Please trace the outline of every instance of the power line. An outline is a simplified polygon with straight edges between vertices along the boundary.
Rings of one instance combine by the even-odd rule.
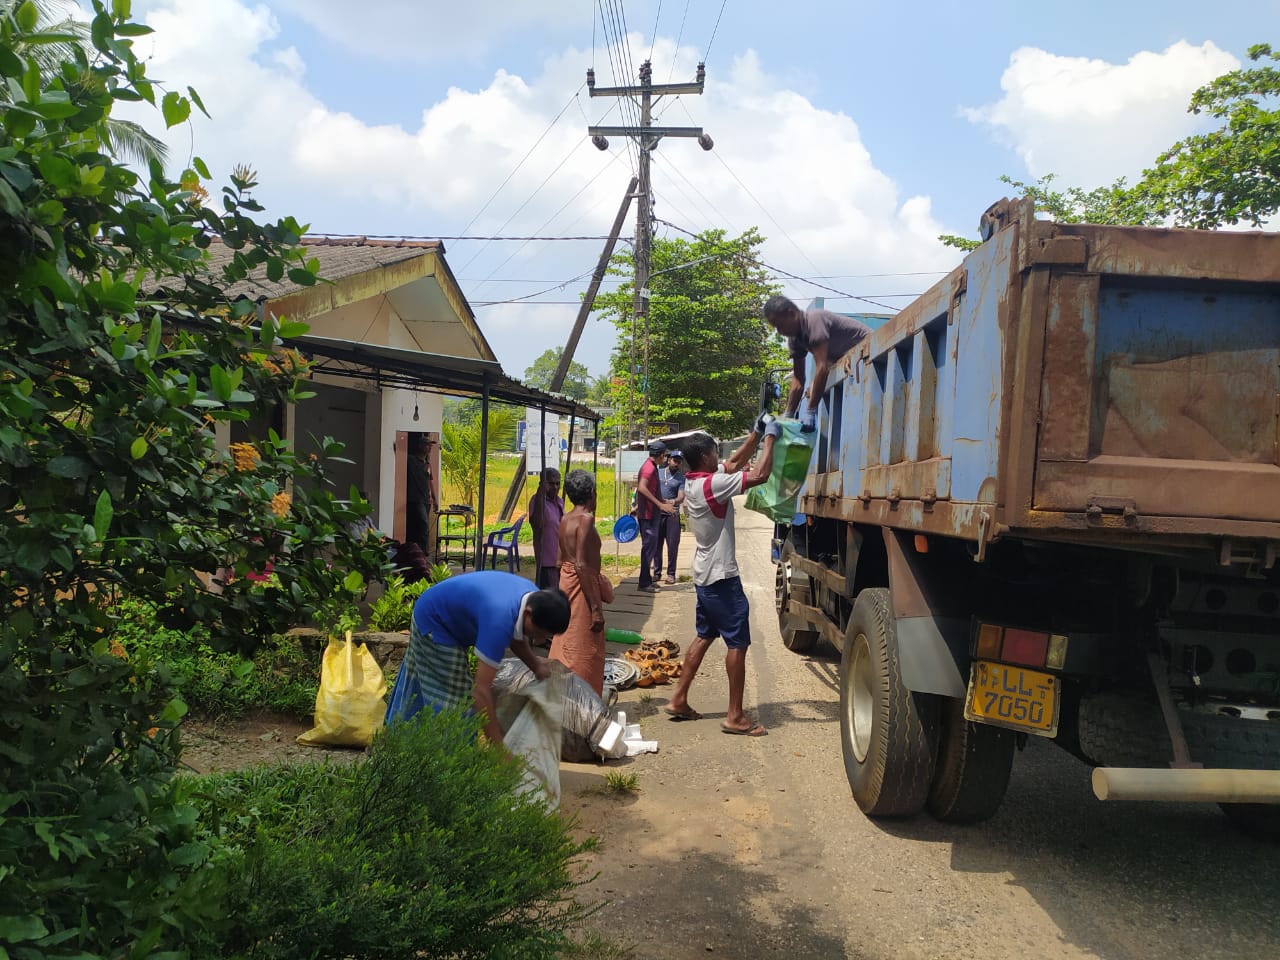
[[[716,159],[755,203],[765,215],[812,268],[816,272],[819,268],[763,204],[717,151],[713,153]],[[684,106],[685,112],[689,113],[687,106]],[[691,121],[693,115],[689,114]]]
[[[668,81],[669,83],[674,73],[674,68],[676,63],[690,4],[690,0],[686,0],[686,4],[682,15],[681,22],[672,59],[671,68],[669,72]]]
[[[613,70],[615,86],[625,86],[634,74],[631,64],[629,38],[625,32],[625,22],[621,15],[618,0],[608,0],[607,5],[601,8],[607,24],[611,21],[613,29],[613,42],[611,46],[611,66]],[[631,98],[622,98],[621,109],[625,120],[631,125],[639,125],[638,107]],[[628,154],[632,162],[632,171],[635,172],[638,166],[638,148],[628,140],[627,147]]]
[[[472,306],[488,306],[523,302],[550,292],[562,290],[570,284],[581,281],[591,276],[594,271],[587,272],[538,291],[517,297],[495,301],[475,301]]]
[[[839,289],[820,283],[815,280],[783,270],[753,255],[730,249],[730,252],[780,276],[806,283],[823,290],[837,294],[842,298],[859,300],[887,310],[897,311],[901,308],[879,302],[864,296],[855,295]],[[670,222],[658,219],[660,222],[680,232],[697,239],[699,234]]]
[[[709,197],[678,168],[668,157],[665,161],[666,167],[680,177],[702,200],[725,226],[732,226],[732,219],[724,214]]]
[[[709,60],[710,51],[715,39],[726,4],[728,0],[723,0],[709,41],[705,52],[703,56],[703,62]]]
[[[656,39],[662,6],[662,0],[658,1],[657,8],[651,41],[651,48],[648,60],[652,61],[654,48],[656,44]]]
[[[554,127],[577,97],[585,85],[585,81],[573,94],[538,138],[490,197],[462,230],[464,234],[469,230],[528,159]]]
[[[559,162],[526,199],[503,223],[498,229],[499,234],[505,229],[528,204],[532,201],[551,179],[568,161],[581,144],[575,143]],[[459,269],[464,270],[482,253],[486,246],[481,246]]]
[[[552,221],[571,203],[591,186],[618,158],[615,154],[609,163],[604,165],[599,172],[584,184],[539,228],[539,232],[543,229]],[[524,244],[518,247],[490,273],[484,282],[488,282],[489,279],[523,250]]]

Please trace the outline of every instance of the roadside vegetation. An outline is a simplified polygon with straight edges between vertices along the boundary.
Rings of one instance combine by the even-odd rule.
[[[308,364],[279,344],[306,331],[304,325],[257,315],[254,303],[221,292],[251,274],[311,285],[319,266],[298,247],[305,228],[291,218],[259,223],[253,172],[242,166],[225,187],[210,189],[202,160],[170,177],[158,159],[131,169],[118,158],[122,135],[111,114],[118,103],[150,104],[168,127],[205,108],[193,89],[151,80],[133,45],[152,30],[131,20],[129,0],[94,0],[89,25],[52,30],[40,4],[0,3],[0,306],[0,605],[0,857],[0,955],[27,960],[80,957],[556,956],[583,910],[574,900],[578,846],[560,817],[512,793],[521,768],[476,740],[474,722],[404,724],[377,739],[367,760],[342,771],[318,763],[211,778],[179,776],[182,719],[195,703],[215,713],[266,701],[297,709],[307,693],[291,681],[297,657],[271,638],[298,622],[337,623],[346,608],[388,570],[383,547],[347,532],[370,511],[367,502],[327,493],[326,468],[342,447],[321,439],[316,459],[298,457],[274,434],[222,449],[218,428],[309,399]],[[224,269],[211,271],[203,251],[215,242],[236,251]]]

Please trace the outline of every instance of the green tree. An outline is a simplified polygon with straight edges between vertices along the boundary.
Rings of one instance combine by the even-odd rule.
[[[179,750],[178,721],[184,711],[165,672],[112,653],[113,600],[128,596],[153,604],[166,628],[204,624],[216,646],[251,651],[265,636],[307,616],[322,599],[360,586],[386,562],[379,546],[354,543],[345,530],[369,508],[345,504],[324,488],[324,459],[298,458],[278,436],[230,453],[218,448],[214,429],[308,397],[306,364],[274,344],[306,327],[268,318],[256,329],[253,303],[229,300],[221,290],[252,272],[312,284],[317,267],[297,247],[304,229],[290,218],[259,225],[252,182],[236,178],[222,192],[220,209],[198,203],[153,160],[143,176],[119,161],[109,123],[117,102],[151,102],[171,127],[202,106],[194,92],[165,91],[148,78],[132,44],[151,29],[130,21],[128,0],[94,0],[89,45],[69,44],[58,68],[44,69],[30,52],[47,44],[32,3],[0,7],[0,71],[8,99],[0,110],[0,607],[0,845],[0,954],[11,956],[145,956],[219,907],[202,865],[210,853],[173,778]],[[236,251],[223,272],[209,270],[204,251],[216,241]],[[264,589],[243,576],[274,562],[278,584]],[[199,572],[219,567],[238,575],[218,593]],[[197,158],[182,180],[209,176]],[[325,457],[340,448],[324,441]]]
[[[15,54],[36,64],[42,75],[48,77],[81,59],[91,59],[93,55],[92,39],[89,25],[66,15],[66,4],[60,7],[55,0],[0,0],[0,10],[12,15],[22,6],[35,13],[35,25],[28,34],[16,40]],[[168,150],[165,144],[138,123],[108,116],[104,119],[99,128],[105,144],[130,161],[145,166],[153,160],[166,162]],[[91,73],[81,71],[69,80],[74,85],[94,82]],[[5,85],[0,85],[0,103],[12,102],[13,90]]]
[[[606,425],[640,423],[644,403],[643,360],[647,340],[649,421],[674,421],[683,429],[701,427],[723,436],[745,429],[757,414],[760,385],[768,369],[779,362],[781,345],[760,314],[761,303],[777,290],[755,254],[764,239],[755,228],[729,239],[724,230],[707,230],[691,240],[656,238],[652,247],[648,331],[634,327],[632,308],[635,288],[630,281],[597,299],[600,310],[613,322],[619,334],[612,358],[611,396],[614,413]],[[616,254],[609,270],[616,275],[632,276],[634,272],[631,252]]]
[[[1036,210],[1055,222],[1142,225],[1151,225],[1158,222],[1159,218],[1152,207],[1144,202],[1127,187],[1125,178],[1119,178],[1110,187],[1101,187],[1088,191],[1078,187],[1069,187],[1061,191],[1052,188],[1057,174],[1050,173],[1043,176],[1033,184],[1017,180],[1007,175],[1002,175],[999,181],[1014,188],[1017,194],[1030,198],[1035,202]],[[953,235],[942,235],[938,238],[946,245],[965,250],[975,249],[982,241]]]
[[[456,488],[464,503],[475,506],[479,480],[481,453],[481,418],[478,412],[472,417],[459,422],[443,421],[441,431],[441,469],[445,476]],[[488,449],[512,449],[516,442],[519,422],[524,411],[508,405],[490,405],[488,421]]]
[[[1223,123],[1217,130],[1184,138],[1162,153],[1131,192],[1135,201],[1149,205],[1156,215],[1182,227],[1211,228],[1244,222],[1256,227],[1264,224],[1280,207],[1280,67],[1280,52],[1274,52],[1269,44],[1259,44],[1248,49],[1248,60],[1260,65],[1231,71],[1195,91],[1188,112],[1207,115]]]
[[[550,390],[553,376],[563,354],[563,346],[546,349],[524,372],[524,382],[530,386],[542,390]],[[588,369],[578,361],[571,361],[562,386],[557,392],[562,393],[577,401],[583,401],[587,397],[591,387],[591,378]]]

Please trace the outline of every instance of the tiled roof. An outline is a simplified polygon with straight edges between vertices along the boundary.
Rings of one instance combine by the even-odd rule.
[[[320,260],[320,278],[336,280],[416,258],[430,252],[444,253],[444,244],[436,240],[374,239],[363,237],[339,237],[308,235],[302,239],[308,257]],[[268,280],[263,272],[259,271],[248,279],[236,283],[225,289],[231,298],[246,297],[255,300],[265,298],[272,300],[307,289],[290,281],[287,276],[275,283]],[[232,258],[234,251],[215,240],[209,248],[211,270],[216,272]]]

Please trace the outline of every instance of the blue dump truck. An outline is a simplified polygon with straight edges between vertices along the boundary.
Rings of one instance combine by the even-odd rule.
[[[840,651],[840,718],[845,768],[855,801],[870,816],[909,816],[924,809],[945,822],[977,821],[992,815],[1002,801],[1017,750],[1032,736],[1050,739],[1092,766],[1098,798],[1218,802],[1236,824],[1260,834],[1280,832],[1280,463],[1280,235],[1063,224],[1036,219],[1030,200],[1005,200],[983,215],[984,241],[953,272],[854,349],[831,373],[795,523],[779,527],[775,548],[778,620],[786,647],[802,653],[825,639]]]

